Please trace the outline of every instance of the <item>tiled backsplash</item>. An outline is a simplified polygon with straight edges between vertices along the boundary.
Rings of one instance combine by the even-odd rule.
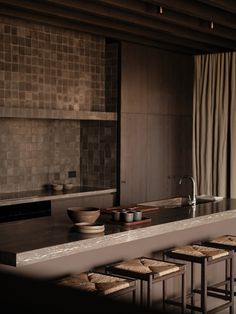
[[[118,85],[118,79],[119,81],[118,72],[119,71],[118,64],[119,44],[117,43],[110,43],[106,45],[105,57],[106,55],[106,73],[105,88],[106,110],[110,112],[115,112],[117,111],[118,99],[118,92],[119,94]]]
[[[33,109],[44,109],[44,115],[48,113],[48,118],[52,118],[53,110],[61,110],[65,116],[67,112],[92,111],[105,111],[105,38],[84,33],[72,31],[0,16],[0,108],[17,108],[15,118],[0,118],[0,193],[33,190],[38,190],[55,180],[68,180],[68,171],[74,170],[78,173],[76,178],[70,179],[74,184],[90,185],[102,187],[115,187],[116,179],[116,121],[97,121],[63,120],[63,118],[56,120],[41,119],[25,118],[17,114],[19,108],[21,113],[28,108]],[[113,102],[108,112],[116,108]]]
[[[13,20],[0,16],[0,106],[10,106],[24,108],[39,108],[73,110],[80,110],[105,111],[105,38],[97,36],[60,29],[58,28],[25,22],[17,19]]]
[[[80,177],[82,185],[105,187],[116,187],[116,149],[117,127],[116,122],[104,121],[87,121],[85,122],[81,122],[81,168]]]
[[[0,177],[0,189],[1,193],[8,192],[12,192],[28,190],[37,190],[42,189],[43,185],[51,183],[55,180],[64,180],[68,179],[68,171],[77,170],[77,177],[72,179],[75,184],[79,185],[80,179],[80,121],[46,120],[18,119],[0,119]]]

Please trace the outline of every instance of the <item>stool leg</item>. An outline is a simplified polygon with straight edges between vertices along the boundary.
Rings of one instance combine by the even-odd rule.
[[[230,267],[229,266],[229,261],[227,258],[225,261],[225,278],[226,284],[225,283],[226,296],[228,293],[230,288],[229,279],[230,281],[229,270]]]
[[[185,271],[182,275],[182,314],[184,314],[186,311],[186,275]]]
[[[195,302],[194,298],[195,300],[194,295],[194,290],[193,292],[195,285],[195,277],[194,268],[194,264],[195,263],[191,262],[191,306],[193,307],[195,303],[194,300]],[[193,314],[196,312],[193,310],[191,310],[191,313]]]
[[[205,258],[203,262],[201,265],[201,305],[202,313],[205,314],[207,313],[207,272],[206,274],[207,261]]]
[[[147,306],[150,307],[152,306],[152,284],[153,286],[152,279],[152,275],[150,275],[147,283],[148,284],[147,291]]]
[[[136,287],[132,292],[132,303],[135,304],[136,304]]]
[[[166,307],[166,301],[165,303],[166,297],[166,283],[164,279],[162,282],[163,289],[162,287],[163,291],[163,297],[162,301],[163,299],[162,304],[163,310],[165,313]],[[166,261],[167,259],[165,252],[163,252],[162,257],[163,261]]]
[[[162,304],[163,310],[165,313],[166,307],[166,302],[165,304],[166,298],[166,284],[164,279],[162,282],[163,289],[162,287],[163,291],[163,297],[162,301],[163,299]]]
[[[143,284],[143,280],[141,280],[140,283],[140,303],[143,307],[144,303],[144,298],[143,294],[144,290]]]
[[[232,254],[232,257],[230,259],[230,299],[231,305],[230,310],[230,314],[234,314],[234,259]]]

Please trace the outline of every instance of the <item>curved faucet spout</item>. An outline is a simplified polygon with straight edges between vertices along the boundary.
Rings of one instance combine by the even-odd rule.
[[[189,196],[189,205],[196,205],[196,186],[194,178],[191,176],[183,176],[185,177],[181,177],[179,181],[179,184],[182,184],[182,182],[184,179],[188,179],[191,180],[192,184],[192,196]]]

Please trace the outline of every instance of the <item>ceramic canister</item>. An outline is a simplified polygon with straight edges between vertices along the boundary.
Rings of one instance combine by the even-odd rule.
[[[112,216],[114,221],[120,221],[121,212],[116,210],[117,211],[113,211],[112,214]]]
[[[134,218],[134,213],[131,211],[127,211],[124,215],[125,222],[133,222]]]
[[[134,212],[134,221],[138,221],[142,220],[142,211],[137,210],[135,211]]]
[[[120,221],[125,222],[125,216],[127,212],[127,210],[125,209],[121,209],[120,214]]]

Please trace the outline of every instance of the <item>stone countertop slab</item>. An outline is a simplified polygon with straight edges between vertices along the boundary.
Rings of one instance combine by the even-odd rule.
[[[236,218],[236,199],[224,199],[223,201],[206,203],[197,205],[194,211],[191,206],[168,208],[159,208],[154,212],[146,213],[145,216],[150,217],[152,221],[148,224],[126,228],[127,227],[111,223],[111,215],[107,214],[102,214],[98,221],[105,224],[105,231],[97,234],[81,234],[74,230],[73,225],[69,219],[60,220],[53,216],[9,222],[0,224],[0,263],[18,267],[45,261],[53,259],[83,252],[111,246],[165,234],[175,231],[185,230],[199,226],[223,221],[229,219]]]
[[[115,193],[117,189],[111,188],[88,187],[78,186],[74,186],[71,190],[55,191],[51,190],[33,191],[27,191],[12,193],[8,193],[0,194],[0,207],[5,206],[19,204],[35,202],[50,200],[63,199],[67,198],[80,197],[84,197],[89,196],[106,194]]]

